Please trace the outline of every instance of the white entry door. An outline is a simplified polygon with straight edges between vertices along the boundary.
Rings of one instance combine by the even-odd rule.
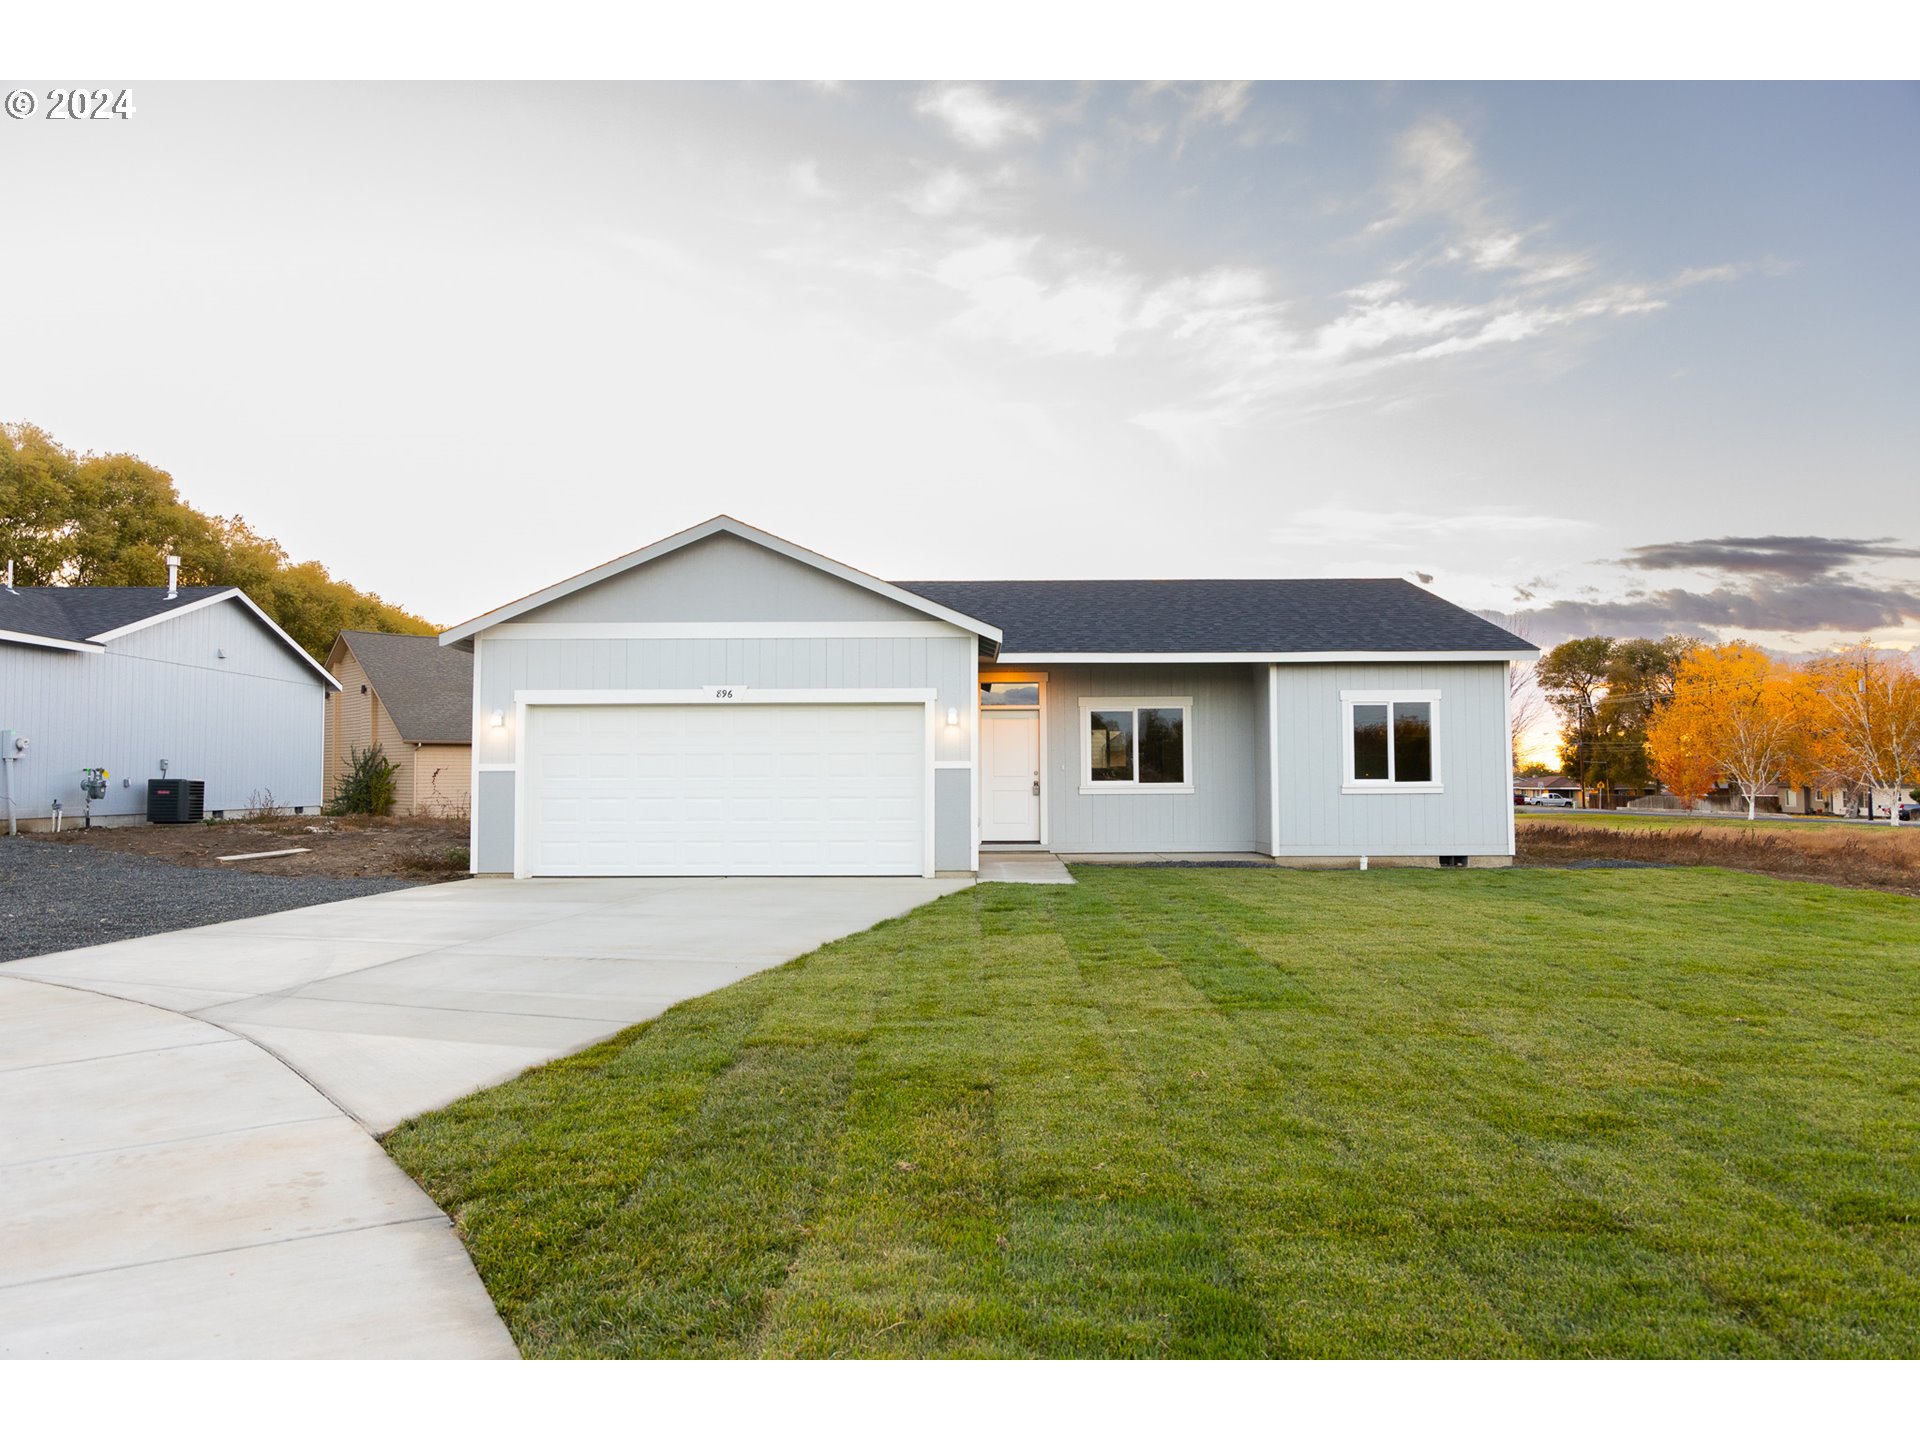
[[[524,781],[526,872],[538,876],[751,875],[919,875],[930,872],[927,822],[929,795],[926,711],[920,704],[542,705],[528,707]]]
[[[1040,838],[1040,811],[1039,714],[1034,710],[982,711],[982,840],[992,842],[1037,842]]]

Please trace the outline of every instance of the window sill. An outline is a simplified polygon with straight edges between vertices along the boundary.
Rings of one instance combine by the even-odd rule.
[[[1347,782],[1342,785],[1341,793],[1347,795],[1387,795],[1436,794],[1445,792],[1443,784],[1438,782]]]
[[[1078,792],[1084,796],[1112,794],[1141,795],[1192,794],[1196,792],[1193,784],[1160,784],[1129,782],[1114,782],[1095,784],[1082,781]]]

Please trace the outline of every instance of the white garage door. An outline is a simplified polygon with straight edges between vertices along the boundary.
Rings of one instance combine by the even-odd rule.
[[[921,875],[925,867],[927,806],[925,709],[917,704],[840,705],[555,705],[529,707],[526,739],[529,870],[533,875]]]

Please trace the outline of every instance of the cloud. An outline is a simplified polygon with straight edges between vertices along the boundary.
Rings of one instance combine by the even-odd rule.
[[[962,210],[974,208],[981,199],[981,186],[975,178],[953,167],[945,167],[926,176],[921,182],[901,195],[902,202],[917,214],[930,217],[945,217]]]
[[[1636,593],[1622,599],[1590,601],[1561,600],[1525,612],[1537,638],[1548,645],[1573,636],[1601,633],[1657,635],[1672,632],[1715,635],[1723,630],[1798,635],[1828,632],[1867,634],[1920,622],[1920,592],[1897,586],[1880,587],[1847,580],[1817,580],[1718,588],[1705,592],[1671,589]]]
[[[1386,184],[1387,213],[1368,225],[1366,235],[1377,236],[1425,221],[1435,223],[1450,237],[1427,257],[1428,262],[1452,263],[1476,272],[1506,275],[1520,285],[1541,287],[1565,283],[1586,274],[1594,264],[1591,254],[1572,252],[1535,253],[1529,243],[1544,232],[1544,226],[1518,227],[1495,206],[1473,145],[1458,123],[1445,117],[1429,117],[1405,130],[1396,141],[1393,170]]]
[[[832,193],[820,180],[818,161],[810,158],[795,163],[789,170],[788,175],[790,182],[797,193],[810,200],[829,198]]]
[[[1114,354],[1123,337],[1140,326],[1140,296],[1137,278],[1084,257],[1053,277],[1042,276],[1033,263],[1038,238],[998,236],[951,253],[934,267],[934,279],[965,296],[966,307],[952,322],[954,330],[978,338],[999,340],[1046,354],[1101,356]]]
[[[1429,544],[1435,540],[1456,540],[1467,537],[1538,537],[1585,528],[1589,522],[1556,515],[1527,513],[1512,507],[1491,506],[1442,512],[1393,511],[1324,505],[1297,512],[1283,530],[1272,533],[1274,542],[1321,547],[1360,543],[1378,548],[1409,549]]]
[[[1880,559],[1920,559],[1920,549],[1904,548],[1888,537],[1868,540],[1812,536],[1779,536],[1775,535],[1670,542],[1633,547],[1617,564],[1641,570],[1691,570],[1734,574],[1779,576],[1801,581],[1826,576],[1855,563]]]
[[[1039,119],[1026,107],[995,95],[985,86],[968,83],[937,86],[923,93],[916,102],[917,113],[940,121],[963,145],[982,150],[994,149],[1014,139],[1038,137],[1042,128]]]

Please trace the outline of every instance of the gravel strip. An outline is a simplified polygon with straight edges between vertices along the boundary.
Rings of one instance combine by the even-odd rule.
[[[287,876],[192,867],[69,844],[56,844],[0,834],[0,962],[412,887],[416,882],[396,879]]]

